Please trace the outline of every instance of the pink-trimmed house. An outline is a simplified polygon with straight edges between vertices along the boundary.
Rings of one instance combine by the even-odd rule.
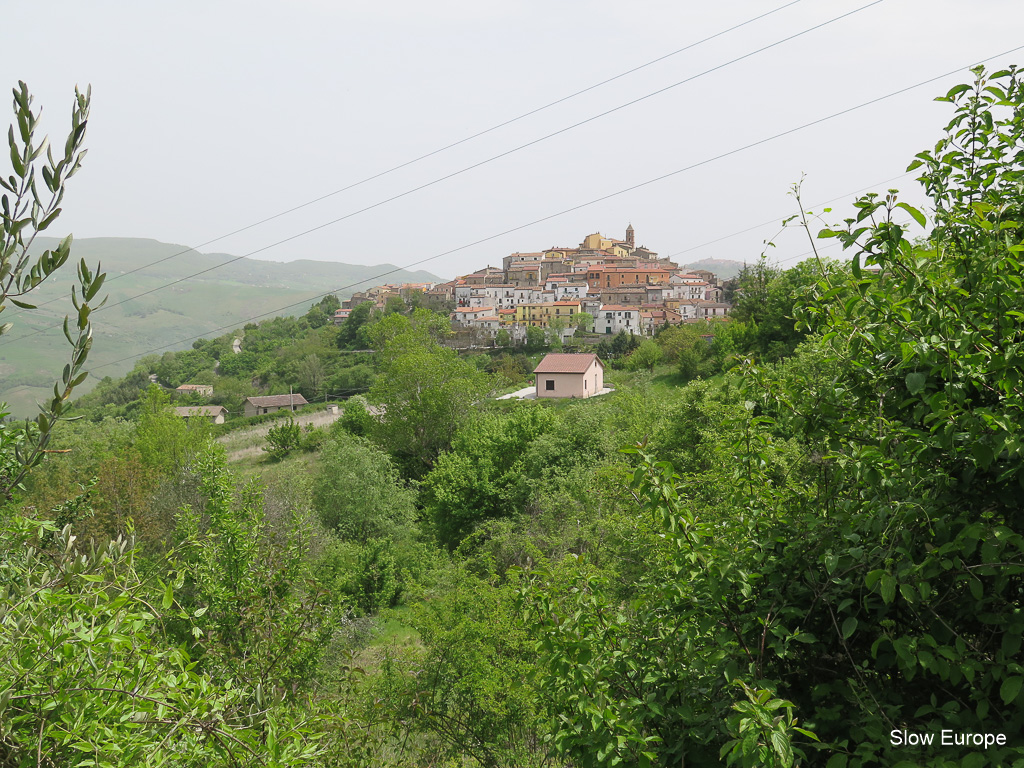
[[[603,375],[603,364],[595,354],[551,353],[543,358],[534,371],[536,398],[588,398],[597,394],[604,388]]]

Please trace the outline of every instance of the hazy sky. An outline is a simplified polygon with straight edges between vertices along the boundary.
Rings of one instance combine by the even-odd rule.
[[[448,0],[356,4],[323,0],[147,3],[14,1],[7,8],[2,32],[4,85],[24,79],[44,109],[44,129],[56,138],[66,134],[74,85],[92,84],[94,95],[85,167],[72,181],[57,229],[80,237],[131,236],[196,246],[476,133],[785,4],[786,0],[699,3],[662,0],[563,2]],[[1024,43],[1024,5],[1018,0],[989,0],[968,4],[947,0],[885,0],[858,13],[606,116],[422,190],[260,253],[258,257],[284,261],[300,258],[405,266],[661,176],[960,67],[960,74],[624,194],[425,263],[419,267],[447,277],[500,261],[506,253],[577,244],[591,231],[621,237],[631,221],[641,244],[685,262],[703,258],[756,259],[778,228],[775,223],[710,245],[706,243],[796,212],[787,189],[804,173],[807,204],[842,196],[830,218],[840,218],[855,190],[899,186],[913,203],[923,201],[910,176],[896,181],[916,152],[932,146],[951,112],[931,99],[969,76],[964,67]],[[870,0],[803,0],[771,16],[443,153],[201,249],[243,255],[412,189],[729,61],[867,4]],[[809,246],[800,232],[790,230],[777,239],[773,257],[791,265]],[[1023,51],[993,61],[995,67],[1024,61]]]

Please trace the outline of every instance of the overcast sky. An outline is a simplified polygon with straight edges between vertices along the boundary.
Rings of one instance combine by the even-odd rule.
[[[4,85],[24,79],[44,109],[44,130],[64,137],[74,86],[92,83],[94,95],[84,170],[72,180],[56,230],[80,237],[143,237],[194,246],[312,200],[580,90],[785,4],[786,0],[699,3],[670,0],[519,1],[449,0],[357,3],[321,0],[151,3],[15,0],[6,10],[2,38]],[[915,153],[934,144],[951,112],[931,99],[969,76],[964,67],[1024,43],[1024,5],[1018,0],[989,0],[968,4],[947,0],[884,0],[872,7],[512,154],[260,253],[257,257],[285,261],[301,258],[406,266],[737,149],[954,69],[959,74],[629,192],[424,263],[419,267],[447,277],[494,263],[510,252],[578,244],[591,231],[622,238],[631,221],[639,243],[684,262],[710,257],[754,261],[795,208],[788,189],[805,172],[804,197],[809,205],[840,196],[831,218],[841,218],[856,190],[901,187],[910,202],[924,202],[910,176],[898,180]],[[871,0],[803,0],[779,12],[489,134],[199,250],[246,254],[495,156],[864,6]],[[777,237],[773,257],[790,266],[809,248],[799,231]],[[1024,51],[992,61],[993,66],[1024,62]],[[767,221],[775,223],[705,245]]]

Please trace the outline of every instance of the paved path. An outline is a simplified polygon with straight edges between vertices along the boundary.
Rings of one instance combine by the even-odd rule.
[[[535,384],[508,394],[495,398],[498,400],[503,400],[516,398],[525,400],[536,399],[536,395]],[[612,388],[606,387],[598,391],[594,396],[604,395],[614,391]]]

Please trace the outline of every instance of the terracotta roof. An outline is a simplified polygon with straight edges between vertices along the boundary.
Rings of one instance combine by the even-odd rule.
[[[248,397],[245,401],[257,407],[279,407],[293,405],[305,405],[309,402],[300,394],[297,393],[293,394],[286,394],[271,396],[266,396]]]
[[[600,309],[601,312],[608,311],[639,311],[639,307],[635,306],[617,305],[603,305]]]
[[[595,354],[551,353],[544,357],[533,373],[585,373],[596,360],[603,368],[603,364]]]

